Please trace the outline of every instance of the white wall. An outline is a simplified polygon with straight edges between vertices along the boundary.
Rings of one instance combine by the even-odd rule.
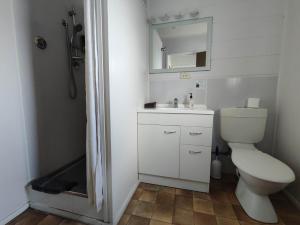
[[[0,109],[0,142],[1,146],[0,153],[0,216],[0,225],[10,215],[27,204],[27,199],[25,191],[25,186],[27,182],[26,153],[24,120],[23,116],[20,85],[20,75],[18,65],[15,24],[14,23],[13,8],[12,1],[8,0],[2,0],[0,4],[0,27],[1,31],[0,42],[1,49],[0,54]]]
[[[281,48],[281,38],[282,34],[285,9],[284,0],[253,0],[249,1],[243,0],[188,0],[184,1],[176,0],[148,0],[148,17],[158,17],[167,13],[171,16],[182,12],[187,20],[189,17],[188,13],[195,10],[199,10],[199,17],[213,17],[212,70],[191,73],[191,80],[179,80],[179,73],[169,74],[150,74],[150,100],[165,103],[177,97],[183,103],[186,93],[193,92],[197,103],[207,104],[207,106],[218,112],[221,107],[238,106],[244,106],[245,102],[248,97],[259,97],[262,101],[262,107],[268,108],[269,114],[265,139],[259,146],[264,151],[271,153],[272,149],[276,99],[276,92],[279,69],[279,63]],[[214,143],[223,146],[223,144],[219,137],[219,120],[217,112],[215,123],[215,138]],[[202,81],[206,84],[205,88],[200,90],[195,88],[196,81]],[[229,163],[229,159],[224,163]]]
[[[139,0],[130,0],[126,1],[120,0],[108,0],[108,24],[109,58],[110,99],[111,137],[112,182],[113,216],[115,223],[122,214],[138,182],[137,161],[137,108],[143,106],[145,99],[147,83],[148,64],[147,51],[147,42],[148,28],[147,28],[145,7],[143,1]]]
[[[300,20],[300,16],[299,12],[300,8],[300,2],[297,0],[289,0],[283,48],[283,52],[281,64],[281,69],[278,88],[278,123],[276,141],[276,151],[275,153],[278,158],[288,164],[294,171],[296,175],[296,182],[291,185],[288,189],[289,193],[296,199],[298,200],[298,206],[300,206],[300,122],[299,118],[300,104],[299,98],[300,94],[299,83],[300,85],[300,73],[299,75],[300,67],[299,63],[300,55],[300,26],[299,28]]]
[[[26,133],[30,174],[30,178],[33,179],[46,174],[55,170],[84,154],[85,150],[85,104],[84,81],[84,65],[76,74],[78,89],[78,98],[75,100],[71,100],[68,95],[69,81],[69,75],[68,71],[64,28],[61,24],[63,19],[70,19],[67,13],[74,6],[78,12],[78,22],[83,23],[83,0],[64,1],[58,0],[51,1],[43,0],[14,0],[16,21],[17,41],[17,45],[19,52],[19,59],[21,71],[22,97],[24,104],[24,111],[26,126]],[[41,36],[46,39],[48,46],[46,50],[41,50],[35,47],[33,40],[35,36]]]

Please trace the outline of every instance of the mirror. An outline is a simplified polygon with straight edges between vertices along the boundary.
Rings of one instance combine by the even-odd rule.
[[[196,19],[182,21],[151,25],[150,32],[150,73],[182,72],[183,71],[193,71],[210,70],[211,59],[212,25],[212,17]]]

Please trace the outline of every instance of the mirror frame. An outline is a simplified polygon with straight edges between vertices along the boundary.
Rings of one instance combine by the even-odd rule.
[[[213,17],[203,17],[205,18],[201,18],[185,20],[172,22],[156,24],[150,24],[149,35],[149,68],[150,74],[167,73],[188,72],[206,71],[210,71],[211,69],[211,61],[212,41],[213,21]],[[207,24],[207,45],[206,66],[204,67],[187,67],[183,68],[163,69],[154,69],[152,68],[153,60],[153,42],[152,37],[153,31],[157,28],[168,27],[174,25],[179,25],[192,24],[199,23],[202,22],[206,22]]]

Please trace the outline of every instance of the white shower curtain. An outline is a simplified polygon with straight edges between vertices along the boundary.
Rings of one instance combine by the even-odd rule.
[[[102,156],[105,149],[105,113],[104,90],[104,76],[101,49],[101,24],[99,20],[101,18],[99,14],[100,0],[85,0],[84,2],[85,14],[85,26],[86,48],[86,59],[85,63],[86,69],[85,77],[86,81],[86,98],[87,120],[86,156],[87,162],[87,190],[90,203],[100,211],[103,203],[103,167]]]

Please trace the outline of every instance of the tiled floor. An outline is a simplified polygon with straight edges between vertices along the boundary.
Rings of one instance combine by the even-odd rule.
[[[125,213],[121,219],[118,225],[168,225],[172,224],[181,225],[256,225],[261,224],[247,216],[244,212],[235,196],[234,191],[237,180],[232,176],[226,176],[220,181],[212,180],[210,194],[195,192],[179,189],[164,187],[156,185],[141,183],[137,189]],[[300,225],[300,213],[286,198],[283,194],[279,193],[271,197],[273,203],[280,218],[279,225]]]
[[[172,224],[177,225],[257,225],[261,224],[248,217],[240,206],[234,194],[234,190],[236,185],[236,180],[231,176],[226,176],[220,181],[212,180],[210,194],[195,192],[179,189],[165,187],[142,183],[137,189],[125,213],[118,225],[168,225]],[[82,223],[76,222],[30,209],[7,224],[10,225],[83,225]],[[300,225],[300,213],[286,198],[283,194],[280,193],[270,197],[280,218],[278,225]]]
[[[82,223],[62,218],[62,217],[55,216],[53,215],[49,215],[45,213],[31,209],[29,209],[23,213],[7,224],[8,225],[84,225]]]

